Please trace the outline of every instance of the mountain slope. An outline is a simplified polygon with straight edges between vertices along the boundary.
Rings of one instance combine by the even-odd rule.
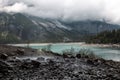
[[[102,32],[107,30],[110,31],[115,29],[119,29],[120,27],[119,25],[111,24],[105,22],[99,21],[77,21],[75,22],[67,22],[63,24],[67,26],[68,26],[74,30],[78,31],[82,31],[83,32],[84,31],[94,34]]]
[[[104,22],[96,21],[88,21],[70,22],[65,22],[57,20],[51,19],[45,19],[32,16],[30,16],[25,14],[15,13],[17,14],[0,13],[0,43],[13,43],[30,42],[55,42],[72,41],[84,41],[85,37],[89,36],[90,35],[97,34],[95,33],[107,30],[119,29],[120,27],[119,25],[108,24]]]

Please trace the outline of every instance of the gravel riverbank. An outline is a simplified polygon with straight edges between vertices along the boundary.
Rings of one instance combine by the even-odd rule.
[[[1,49],[0,50],[1,53],[0,58],[0,80],[120,80],[120,62],[116,62],[109,60],[110,61],[103,60],[105,59],[90,58],[86,56],[87,57],[82,57],[79,55],[75,56],[77,57],[72,57],[56,55],[54,53],[50,52],[46,52],[47,56],[50,56],[47,54],[53,54],[51,55],[55,57],[45,59],[44,57],[39,55],[39,57],[38,58],[34,60],[28,59],[20,59],[16,57],[20,55],[17,54],[24,53],[24,54],[28,51],[26,50],[31,51],[26,55],[23,56],[25,56],[29,55],[30,52],[37,52],[31,49],[21,48],[25,50],[18,49],[18,47],[14,47],[14,51],[13,49],[12,51],[13,47],[10,48],[10,46],[5,48],[4,48],[6,46],[1,46],[0,48],[3,48],[5,49]],[[13,55],[15,56],[7,55],[13,52],[13,51],[16,53],[13,53],[18,55]],[[8,53],[6,54],[4,51],[6,48]],[[21,55],[22,56],[24,55],[23,54]],[[16,51],[18,52],[15,52]]]

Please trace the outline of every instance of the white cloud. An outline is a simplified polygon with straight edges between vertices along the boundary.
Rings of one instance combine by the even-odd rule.
[[[0,11],[13,12],[17,12],[26,13],[41,17],[50,18],[61,18],[65,20],[102,20],[103,18],[107,20],[108,20],[113,23],[117,23],[120,24],[120,0],[1,0],[0,3]]]
[[[10,6],[1,6],[0,11],[11,12],[22,12],[28,8],[24,3],[15,3],[14,5]]]

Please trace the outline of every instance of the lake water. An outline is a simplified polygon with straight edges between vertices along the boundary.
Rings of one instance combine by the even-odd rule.
[[[73,48],[77,51],[83,49],[85,49],[93,51],[96,55],[101,57],[107,60],[109,60],[120,61],[120,50],[119,49],[109,48],[103,48],[99,47],[95,46],[97,47],[93,46],[86,46],[79,44],[75,43],[77,44],[68,44],[70,43],[64,44],[65,43],[61,44],[63,43],[58,44],[60,43],[56,44],[51,44],[51,49],[54,53],[55,52],[62,54],[63,51],[66,50]],[[47,47],[49,45],[32,45],[29,47],[36,49],[42,49]]]

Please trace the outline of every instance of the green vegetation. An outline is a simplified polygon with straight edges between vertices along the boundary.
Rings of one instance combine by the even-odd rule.
[[[51,49],[52,45],[50,44],[45,47],[46,48],[40,49],[44,52],[48,51],[46,52],[50,51],[51,53]]]
[[[120,30],[113,30],[111,31],[105,31],[98,34],[94,36],[92,36],[85,42],[89,43],[93,43],[106,44],[120,44]]]
[[[75,50],[72,46],[71,49],[62,50],[64,51],[61,53],[66,54],[72,55],[71,54],[75,56],[76,51]]]
[[[62,52],[62,53],[63,58],[64,57],[74,58],[80,56],[79,58],[102,58],[100,57],[96,55],[95,55],[93,51],[88,49],[83,49],[76,51],[72,46],[71,49],[67,49]],[[40,49],[44,52],[49,52],[53,53],[51,49],[52,45],[50,44],[45,47],[46,48]],[[60,55],[61,55],[61,54],[57,53],[54,54],[58,55],[56,54]]]

